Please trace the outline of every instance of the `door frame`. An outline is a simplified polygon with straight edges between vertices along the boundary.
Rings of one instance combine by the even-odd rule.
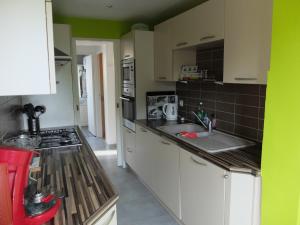
[[[120,98],[121,94],[121,81],[120,58],[121,60],[120,53],[120,39],[104,39],[92,38],[72,37],[72,60],[73,92],[73,97],[75,124],[76,125],[80,126],[80,114],[79,105],[80,107],[79,94],[78,80],[77,69],[77,62],[76,45],[76,41],[86,41],[109,42],[113,42],[115,69],[115,91],[116,117],[116,128],[117,150],[117,162],[118,166],[126,167],[125,159],[122,142],[123,140],[122,129],[121,131],[122,125],[122,110]]]
[[[105,105],[104,88],[104,77],[103,72],[104,74],[103,67],[103,53],[98,53],[97,56],[98,63],[99,69],[98,67],[99,73],[99,79],[100,85],[99,83],[100,89],[100,112],[101,116],[100,120],[102,132],[102,139],[103,137],[105,140],[106,135],[105,126]]]

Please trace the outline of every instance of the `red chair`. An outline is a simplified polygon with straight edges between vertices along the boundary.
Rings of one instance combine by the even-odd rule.
[[[0,209],[0,225],[12,225],[12,205],[10,191],[9,187],[8,170],[8,165],[5,163],[0,163]]]
[[[58,198],[56,204],[52,208],[40,215],[36,216],[27,216],[25,212],[24,201],[24,190],[28,185],[29,171],[29,167],[31,162],[34,155],[39,154],[33,151],[22,149],[7,147],[0,147],[0,163],[5,163],[8,165],[9,187],[11,197],[12,201],[12,213],[13,225],[40,225],[47,222],[54,217],[58,210],[61,204],[61,200]]]

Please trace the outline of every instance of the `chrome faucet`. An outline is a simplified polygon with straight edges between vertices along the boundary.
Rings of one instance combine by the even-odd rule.
[[[210,134],[212,131],[212,121],[208,118],[210,117],[206,116],[204,122],[193,110],[192,113],[197,119],[208,131]]]

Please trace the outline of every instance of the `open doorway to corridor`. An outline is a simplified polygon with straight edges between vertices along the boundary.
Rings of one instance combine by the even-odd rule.
[[[114,47],[114,43],[111,41],[76,40],[77,72],[79,107],[78,111],[79,113],[78,118],[80,126],[85,127],[92,136],[100,138],[105,141],[108,146],[112,149],[117,143],[117,114],[118,116],[116,105],[116,73]]]

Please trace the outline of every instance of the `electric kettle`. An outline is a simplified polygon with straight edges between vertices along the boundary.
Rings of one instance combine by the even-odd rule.
[[[177,106],[178,108],[177,104],[173,103],[166,103],[168,104],[164,104],[162,110],[163,108],[163,113],[165,116],[167,120],[177,120]]]

